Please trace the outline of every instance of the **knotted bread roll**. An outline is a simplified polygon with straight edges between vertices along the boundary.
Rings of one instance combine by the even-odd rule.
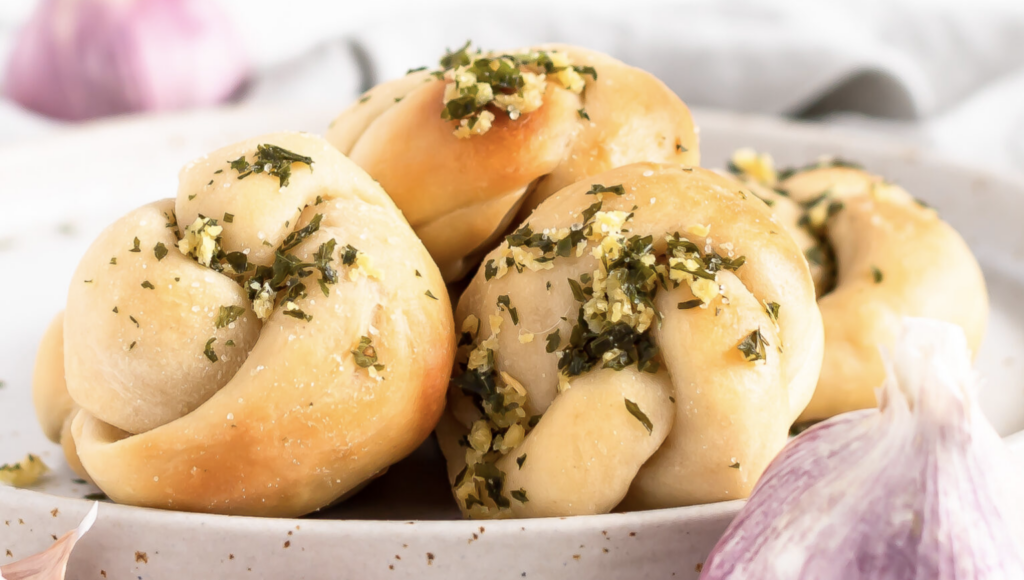
[[[933,318],[956,324],[963,329],[975,353],[983,338],[988,316],[988,298],[984,278],[975,257],[960,235],[936,215],[936,211],[917,202],[907,191],[848,162],[827,158],[816,164],[777,175],[770,157],[745,149],[734,154],[731,168],[760,196],[767,201],[807,255],[818,292],[826,339],[824,360],[818,386],[800,421],[817,421],[843,412],[876,406],[875,391],[886,375],[878,347],[893,344],[905,316]]]
[[[55,438],[70,416],[71,442],[63,435],[66,450],[75,447],[85,471],[108,496],[119,503],[179,510],[265,516],[298,516],[330,504],[414,450],[431,432],[442,410],[454,352],[451,310],[442,277],[424,248],[380,186],[320,137],[281,132],[230,145],[190,164],[181,172],[178,196],[135,209],[105,230],[87,251],[74,275],[63,323],[55,322],[40,350],[41,365],[64,371],[36,374],[37,407],[48,435]],[[64,378],[70,399],[61,399]]]
[[[458,303],[456,321],[462,333],[448,409],[437,430],[457,501],[470,517],[535,517],[605,513],[617,507],[636,509],[685,505],[746,497],[770,460],[785,444],[790,427],[810,399],[822,358],[823,332],[811,278],[800,249],[763,203],[733,180],[699,168],[646,163],[622,167],[570,185],[539,205],[524,224],[488,255]]]
[[[548,45],[505,53],[472,53],[467,46],[442,58],[440,71],[417,71],[374,88],[334,120],[326,138],[382,184],[421,238],[449,282],[463,277],[505,232],[549,196],[569,184],[597,173],[637,161],[658,161],[696,165],[699,161],[695,129],[687,106],[654,76],[600,53],[566,45]]]

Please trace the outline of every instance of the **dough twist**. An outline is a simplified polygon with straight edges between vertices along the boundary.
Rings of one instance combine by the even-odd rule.
[[[612,170],[570,185],[542,203],[504,243],[489,254],[458,303],[456,321],[462,331],[449,407],[437,429],[456,497],[464,512],[473,517],[534,517],[604,513],[616,508],[639,509],[685,505],[746,497],[768,463],[785,444],[790,427],[810,399],[821,364],[823,333],[810,273],[799,248],[763,202],[733,180],[699,168],[643,163]]]
[[[931,318],[959,325],[965,331],[970,348],[976,353],[986,330],[989,299],[980,266],[962,237],[938,216],[937,212],[916,201],[906,190],[843,160],[827,159],[810,166],[782,173],[779,180],[769,158],[743,149],[734,156],[733,169],[766,201],[807,254],[818,293],[826,337],[824,361],[816,392],[799,421],[814,421],[852,410],[876,406],[875,391],[886,376],[878,346],[892,345],[906,316]]]
[[[412,451],[429,435],[442,411],[454,350],[451,309],[441,275],[403,217],[378,184],[321,138],[295,132],[261,136],[219,150],[183,168],[177,199],[156,202],[134,210],[106,229],[86,252],[73,278],[63,324],[54,323],[40,352],[41,367],[63,366],[63,372],[36,373],[39,414],[51,438],[73,416],[64,448],[74,446],[87,474],[109,497],[120,503],[180,510],[266,516],[297,516],[331,504]],[[58,396],[66,379],[67,400]]]

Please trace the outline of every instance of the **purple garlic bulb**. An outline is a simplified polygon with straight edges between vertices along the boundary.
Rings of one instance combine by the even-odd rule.
[[[948,323],[921,319],[905,319],[903,331],[891,352],[884,352],[888,377],[878,392],[879,408],[843,414],[812,427],[789,443],[764,473],[748,501],[713,550],[703,567],[702,580],[910,580],[967,580],[1024,579],[1024,475],[1018,462],[978,408],[970,354],[962,330]]]

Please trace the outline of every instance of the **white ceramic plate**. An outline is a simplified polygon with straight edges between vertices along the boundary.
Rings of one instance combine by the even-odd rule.
[[[697,578],[699,566],[742,502],[634,513],[555,519],[482,522],[461,521],[448,493],[442,461],[432,441],[350,501],[312,517],[292,521],[189,514],[102,504],[97,525],[72,556],[69,578],[127,580],[154,578],[505,578]],[[38,552],[76,524],[90,506],[82,497],[98,490],[75,482],[57,446],[46,441],[36,424],[30,398],[31,371],[37,344],[50,317],[62,308],[71,273],[88,244],[103,227],[135,206],[175,194],[177,171],[188,160],[227,143],[264,132],[288,129],[321,130],[336,111],[229,109],[88,125],[60,135],[0,151],[0,381],[0,463],[19,460],[28,452],[39,454],[55,471],[31,491],[0,487],[0,564]],[[1024,456],[1024,385],[1024,234],[1024,179],[962,167],[909,148],[874,142],[806,125],[697,110],[705,165],[722,165],[734,148],[747,145],[771,152],[782,165],[803,164],[830,153],[853,159],[901,184],[932,205],[965,236],[983,264],[992,300],[992,321],[976,365],[989,382],[981,397],[982,407],[1002,435]]]

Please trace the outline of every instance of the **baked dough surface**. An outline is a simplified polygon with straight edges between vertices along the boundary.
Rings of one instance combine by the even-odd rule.
[[[54,322],[41,347],[35,384],[38,411],[48,434],[75,446],[85,472],[114,501],[131,505],[228,514],[288,517],[302,515],[330,504],[414,450],[430,433],[442,411],[454,350],[451,307],[440,272],[381,186],[324,140],[307,134],[279,133],[254,138],[211,153],[182,170],[177,198],[159,201],[134,210],[107,228],[90,247],[73,276],[66,312]],[[218,272],[177,247],[185,229],[198,219],[217,219],[219,248],[247,256],[250,269],[242,276],[226,265]],[[307,264],[307,275],[294,275],[305,287],[292,299],[280,288],[265,320],[258,315],[246,284],[260,273],[251,266],[283,265],[282,257]],[[243,178],[229,163],[243,156],[252,160],[259,145],[271,144],[312,159],[312,164],[293,163],[286,188],[275,174],[253,173]],[[315,264],[322,263],[325,246],[337,279],[331,283]],[[358,260],[344,264],[347,249],[358,249]],[[375,366],[356,355],[376,354]]]

